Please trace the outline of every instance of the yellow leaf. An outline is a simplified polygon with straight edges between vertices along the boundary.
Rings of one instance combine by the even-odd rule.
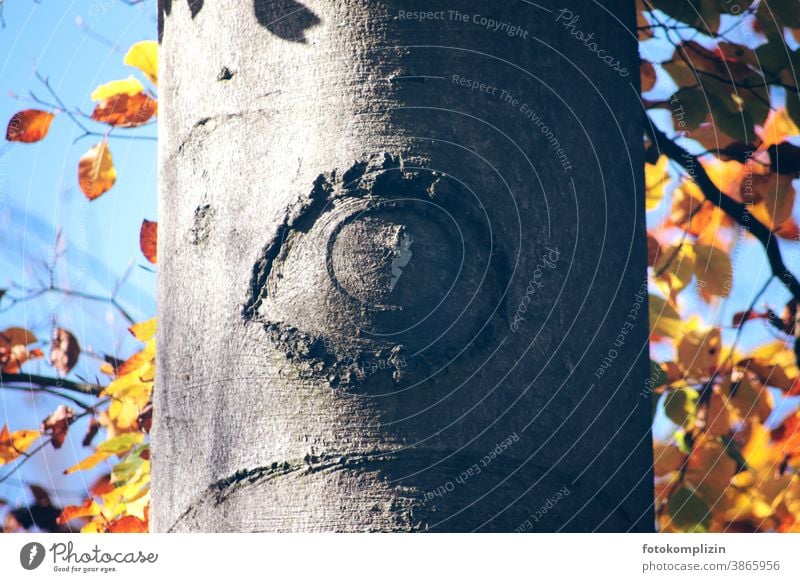
[[[158,84],[158,45],[156,41],[149,40],[138,42],[131,46],[124,58],[124,64],[138,69],[144,74],[156,85]]]
[[[94,200],[110,189],[114,185],[116,178],[116,171],[113,165],[113,161],[106,140],[104,140],[93,147],[80,158],[78,172],[79,183],[82,191],[90,200]]]
[[[789,393],[793,393],[799,372],[794,352],[786,347],[786,343],[782,341],[776,341],[758,348],[753,352],[752,357],[738,362],[737,366],[754,374],[766,385],[775,387]]]
[[[785,107],[771,111],[760,133],[762,140],[760,148],[765,150],[771,145],[776,145],[790,138],[800,134],[800,130],[789,115]]]
[[[689,377],[697,379],[704,378],[711,375],[716,371],[721,350],[721,336],[718,328],[699,327],[689,330],[682,336],[677,345],[678,362]]]
[[[774,471],[776,465],[775,460],[774,450],[770,445],[770,431],[760,423],[750,423],[749,428],[749,437],[745,445],[742,450],[742,455],[749,466],[757,470],[765,469]]]
[[[156,317],[151,319],[134,325],[129,328],[130,332],[138,339],[143,342],[144,342],[153,338],[156,332]]]
[[[112,454],[99,450],[75,465],[65,470],[65,474],[70,474],[74,472],[93,468],[102,461],[108,459]]]
[[[695,269],[695,264],[694,255],[690,243],[684,243],[677,245],[673,245],[664,251],[654,267],[654,271],[660,279],[665,281],[672,297],[676,295],[686,287],[691,281],[694,275]]]
[[[771,413],[773,405],[773,398],[766,387],[757,385],[745,378],[738,382],[725,381],[721,387],[722,393],[725,397],[727,406],[742,420],[749,420],[753,418],[763,423]]]
[[[32,430],[21,430],[10,433],[5,425],[0,433],[0,465],[7,463],[15,459],[28,449],[33,442],[40,437],[40,433]]]
[[[655,295],[649,295],[649,321],[651,334],[658,336],[676,337],[681,334],[683,327],[683,323],[678,312],[663,299]]]
[[[716,439],[711,439],[706,435],[702,435],[695,444],[688,461],[684,479],[708,505],[713,507],[722,497],[725,490],[738,470],[738,463],[727,454],[725,447]]]
[[[654,210],[660,203],[664,196],[666,187],[670,181],[670,177],[667,171],[668,159],[666,155],[661,155],[655,165],[647,163],[645,165],[646,203],[646,210]]]
[[[731,262],[727,253],[715,246],[700,244],[696,244],[693,249],[695,257],[694,264],[694,270],[698,283],[705,292],[709,294],[728,298],[732,285],[733,271]]]
[[[144,92],[144,87],[139,80],[130,75],[127,79],[112,81],[96,88],[90,97],[94,101],[102,101],[114,96],[123,95],[132,96]]]

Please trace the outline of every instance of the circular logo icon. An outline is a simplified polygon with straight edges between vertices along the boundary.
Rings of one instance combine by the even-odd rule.
[[[23,568],[27,570],[33,570],[41,565],[45,557],[45,549],[43,545],[37,542],[30,542],[23,546],[20,552],[20,562]]]

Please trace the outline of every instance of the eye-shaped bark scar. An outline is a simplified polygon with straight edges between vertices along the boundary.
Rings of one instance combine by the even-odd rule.
[[[351,384],[378,372],[389,371],[396,382],[415,369],[440,365],[464,351],[490,328],[489,321],[501,308],[509,271],[491,228],[491,221],[477,194],[453,177],[384,153],[383,158],[357,163],[343,173],[333,172],[319,176],[310,192],[293,206],[254,266],[249,294],[242,312],[244,320],[264,324],[271,342],[310,376],[324,377],[332,384]]]

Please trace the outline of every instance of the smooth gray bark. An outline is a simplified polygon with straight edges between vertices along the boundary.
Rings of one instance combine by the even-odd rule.
[[[153,438],[153,524],[155,531],[650,531],[653,526],[645,280],[646,263],[637,44],[632,0],[571,1],[572,21],[554,2],[449,2],[340,0],[240,2],[161,0],[159,322],[158,370]],[[416,19],[414,11],[442,11],[439,18]]]

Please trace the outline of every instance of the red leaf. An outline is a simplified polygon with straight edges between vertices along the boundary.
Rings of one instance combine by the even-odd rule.
[[[155,222],[144,220],[141,226],[140,235],[140,247],[143,254],[151,263],[156,264],[157,262],[157,222]]]
[[[47,134],[54,116],[53,114],[45,111],[30,109],[16,113],[11,119],[7,127],[6,139],[12,142],[33,143],[39,141],[44,138]]]
[[[42,422],[40,430],[44,433],[52,435],[51,443],[55,449],[59,449],[63,444],[67,434],[69,427],[75,416],[74,411],[70,408],[64,405],[60,405],[57,409]]]
[[[92,441],[98,432],[100,427],[99,423],[95,417],[92,417],[87,427],[87,430],[82,442],[82,446],[87,447],[91,445]]]

